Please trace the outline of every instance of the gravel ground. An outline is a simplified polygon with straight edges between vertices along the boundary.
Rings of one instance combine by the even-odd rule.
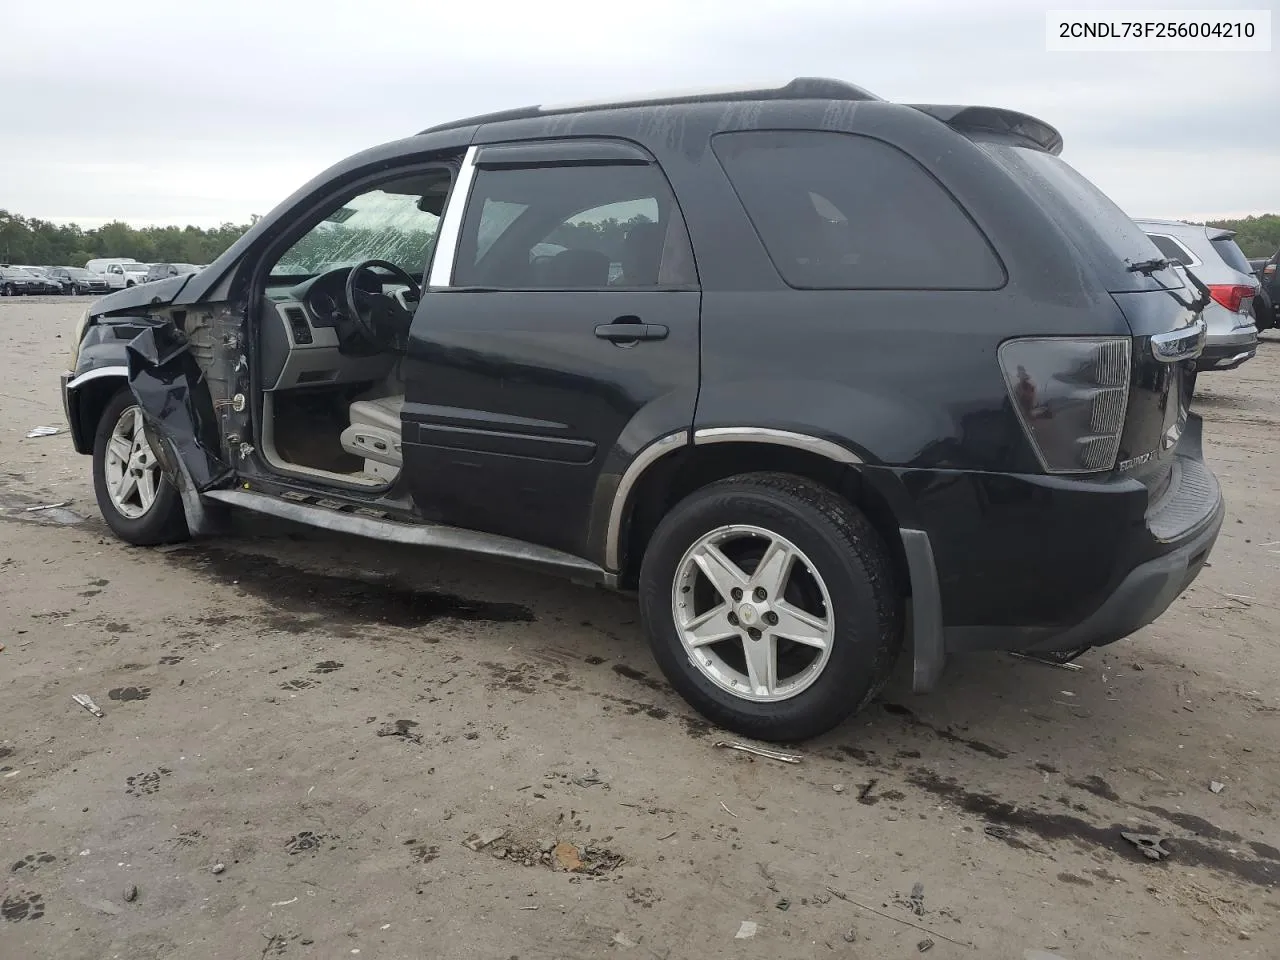
[[[85,459],[73,453],[67,433],[27,440],[32,425],[64,426],[56,385],[80,303],[63,299],[0,301],[0,326],[10,346],[0,358],[0,660],[0,958],[288,958],[847,957],[1015,958],[1046,950],[1063,958],[1280,957],[1280,778],[1275,745],[1280,739],[1280,603],[1270,589],[1280,556],[1277,492],[1280,342],[1268,342],[1242,370],[1201,378],[1207,452],[1228,494],[1229,516],[1208,570],[1159,622],[1128,640],[1082,657],[1078,673],[993,654],[953,660],[938,692],[914,698],[902,669],[881,701],[831,735],[803,745],[795,766],[715,748],[718,736],[662,683],[642,638],[633,600],[478,560],[245,521],[229,538],[149,551],[115,542],[97,516]],[[1169,860],[1147,861],[1119,835],[1126,830],[1166,836]],[[71,699],[88,693],[106,713],[97,720]]]

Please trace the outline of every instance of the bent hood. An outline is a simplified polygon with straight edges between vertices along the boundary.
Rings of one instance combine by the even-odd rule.
[[[90,315],[95,316],[124,312],[133,309],[167,305],[173,302],[194,273],[135,286],[117,291],[94,302],[89,309]]]

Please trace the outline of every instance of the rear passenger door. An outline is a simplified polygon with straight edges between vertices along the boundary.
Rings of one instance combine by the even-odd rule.
[[[405,469],[416,503],[427,517],[454,525],[501,534],[599,560],[588,543],[600,543],[598,503],[609,498],[613,486],[601,480],[617,447],[632,452],[658,436],[691,426],[698,385],[700,296],[687,230],[667,180],[652,157],[627,142],[603,140],[557,140],[473,147],[457,180],[466,207],[453,198],[445,215],[430,283],[414,321],[404,371],[407,395],[403,415]]]

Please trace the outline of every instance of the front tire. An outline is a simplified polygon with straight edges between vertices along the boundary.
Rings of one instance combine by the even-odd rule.
[[[826,732],[871,700],[885,684],[902,645],[902,602],[887,549],[876,531],[852,505],[819,484],[788,474],[762,473],[733,477],[698,490],[673,508],[658,526],[645,552],[639,583],[642,618],[658,665],[676,690],[699,712],[722,727],[753,738],[771,741],[797,741]]]
[[[6,297],[10,297],[14,296],[14,289],[11,284],[5,284],[0,287],[0,296]]]
[[[141,411],[127,386],[115,394],[101,415],[95,435],[92,463],[94,489],[102,516],[115,535],[126,542],[137,545],[154,545],[185,540],[189,535],[179,493],[165,477],[143,431]]]

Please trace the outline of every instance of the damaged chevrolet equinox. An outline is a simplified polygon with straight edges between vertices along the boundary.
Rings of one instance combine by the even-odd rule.
[[[929,690],[952,652],[1005,649],[1065,659],[1130,634],[1159,616],[1202,569],[1225,510],[1189,405],[1203,335],[1203,291],[1103,194],[1059,158],[1062,137],[1046,122],[1001,108],[892,104],[846,82],[801,78],[782,87],[514,110],[448,123],[350,157],[313,180],[260,220],[208,268],[101,298],[79,322],[75,360],[61,385],[77,451],[89,455],[103,518],[124,541],[151,545],[215,531],[230,506],[368,538],[485,554],[636,592],[654,656],[672,686],[714,723],[763,740],[797,740],[828,730],[877,694],[900,655],[909,657],[914,688]]]

